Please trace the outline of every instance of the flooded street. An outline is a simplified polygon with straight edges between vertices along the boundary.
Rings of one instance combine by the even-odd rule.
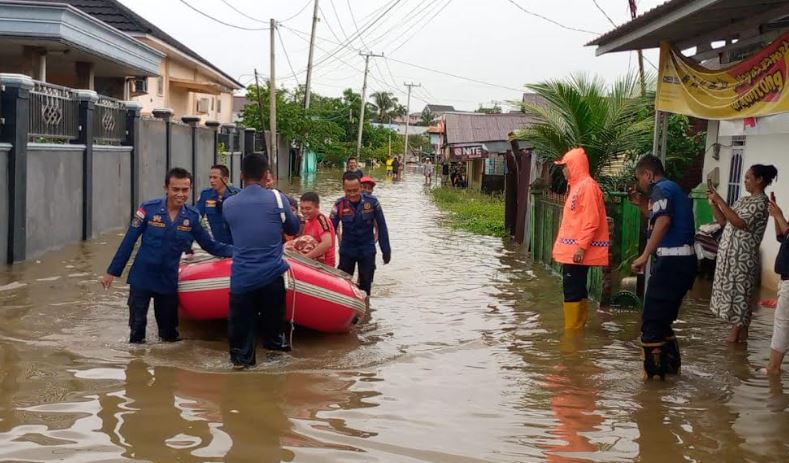
[[[562,337],[561,282],[506,241],[449,229],[421,185],[422,177],[412,173],[402,182],[381,181],[376,189],[390,226],[393,254],[391,265],[378,264],[369,316],[356,332],[342,336],[319,335],[296,329],[292,354],[268,357],[260,351],[258,368],[245,372],[230,372],[224,323],[181,323],[184,341],[171,346],[155,342],[155,321],[149,313],[148,345],[139,349],[127,345],[127,286],[117,283],[107,292],[98,283],[122,237],[116,233],[68,247],[0,271],[0,461],[176,461],[433,462],[628,461],[661,462],[786,461],[789,450],[789,373],[771,381],[753,372],[767,362],[773,310],[756,309],[748,348],[725,346],[726,325],[713,317],[700,297],[686,304],[676,327],[684,353],[683,375],[663,382],[642,383],[639,376],[638,313],[622,313],[603,323],[595,315],[582,337]],[[281,186],[294,192],[317,190],[325,213],[340,194],[339,171],[328,171],[305,185]]]

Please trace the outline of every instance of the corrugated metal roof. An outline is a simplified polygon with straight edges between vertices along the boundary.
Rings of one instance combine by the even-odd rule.
[[[789,3],[785,0],[669,0],[626,23],[589,42],[587,46],[598,46],[596,54],[643,49],[657,48],[664,39],[682,48],[692,47],[700,44],[730,39],[739,38],[741,33],[772,21],[779,20],[789,14]]]
[[[242,84],[194,51],[116,0],[34,0],[40,2],[68,4],[101,21],[123,32],[130,34],[148,34],[156,38],[214,70],[238,86],[238,88],[243,88]]]
[[[445,113],[445,123],[447,144],[501,141],[507,141],[511,132],[522,129],[531,123],[531,118],[523,114],[492,114],[470,113]]]

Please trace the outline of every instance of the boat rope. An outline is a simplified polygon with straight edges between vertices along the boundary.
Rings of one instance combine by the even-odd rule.
[[[290,320],[290,329],[289,340],[291,349],[293,349],[293,336],[295,329],[296,298],[297,294],[296,289],[296,282],[294,274],[292,269],[289,265],[288,270],[288,275],[293,283],[292,298],[292,310]]]

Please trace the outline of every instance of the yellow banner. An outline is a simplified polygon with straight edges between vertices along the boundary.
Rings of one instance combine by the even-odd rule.
[[[666,43],[661,43],[660,66],[657,89],[656,106],[658,110],[714,120],[739,119],[789,112],[789,93],[786,89],[789,58],[789,31],[751,57],[735,65],[719,70],[706,69],[693,62]]]

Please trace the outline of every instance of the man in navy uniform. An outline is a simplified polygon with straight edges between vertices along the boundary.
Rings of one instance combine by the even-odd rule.
[[[694,247],[695,226],[691,201],[678,184],[665,178],[665,172],[661,160],[653,155],[646,155],[639,160],[635,168],[639,192],[631,193],[631,200],[642,208],[642,213],[649,216],[649,239],[643,252],[632,264],[632,270],[636,273],[642,273],[652,255],[656,255],[648,282],[643,308],[641,338],[643,353],[644,378],[649,379],[656,375],[664,379],[666,374],[679,374],[681,366],[681,357],[678,343],[672,325],[677,318],[682,301],[695,280],[698,265]]]
[[[228,322],[229,352],[234,369],[243,369],[254,365],[258,326],[262,329],[264,346],[270,350],[290,351],[287,329],[290,325],[285,319],[285,287],[284,274],[289,268],[283,257],[283,233],[292,235],[297,233],[301,223],[293,212],[285,195],[274,189],[265,189],[266,175],[269,171],[269,164],[263,156],[255,154],[243,157],[242,166],[242,177],[245,187],[237,194],[226,200],[223,213],[234,240],[234,248],[230,282],[230,308]]]
[[[370,294],[376,266],[375,230],[377,225],[378,240],[383,256],[384,264],[389,264],[391,257],[391,249],[389,241],[388,231],[382,208],[377,198],[362,193],[359,177],[353,172],[346,172],[343,177],[343,187],[345,196],[337,200],[334,205],[330,217],[335,229],[342,223],[342,237],[339,251],[340,255],[338,268],[352,276],[358,263],[359,281],[359,288]]]
[[[128,276],[130,288],[128,303],[129,309],[130,343],[144,343],[148,308],[153,298],[159,336],[165,342],[179,341],[177,308],[178,304],[177,289],[179,264],[182,253],[190,249],[193,239],[206,251],[219,257],[229,257],[233,254],[231,246],[213,241],[208,233],[200,224],[200,217],[197,210],[185,204],[190,195],[193,177],[186,169],[175,167],[168,172],[165,181],[165,197],[144,202],[135,213],[127,232],[101,282],[105,289],[110,287],[115,277],[120,277],[130,257],[136,242],[142,235],[142,241]]]
[[[228,184],[229,180],[229,169],[224,165],[218,164],[211,167],[209,178],[210,187],[203,190],[200,195],[196,207],[202,217],[206,217],[215,240],[223,243],[232,244],[232,238],[227,225],[223,218],[222,211],[223,202],[232,195],[236,194],[241,190],[236,187]]]

